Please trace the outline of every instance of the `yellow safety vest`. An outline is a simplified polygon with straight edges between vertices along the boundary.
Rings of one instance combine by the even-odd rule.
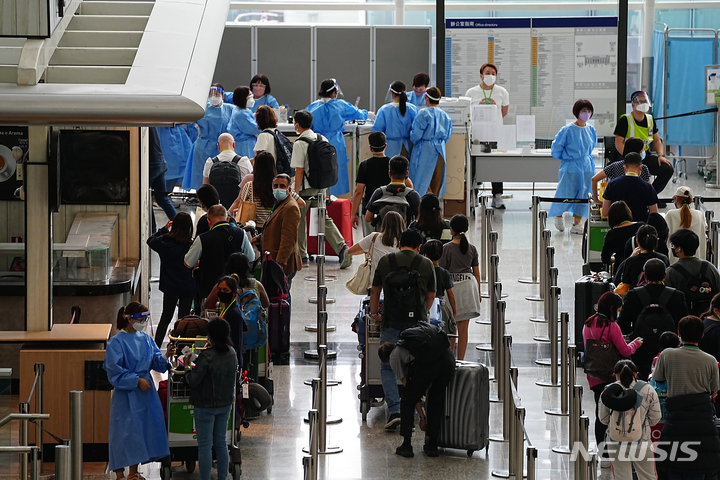
[[[653,129],[654,123],[653,117],[649,114],[645,114],[647,119],[648,125],[647,127],[642,127],[637,124],[632,114],[626,114],[621,117],[626,117],[628,122],[628,129],[625,138],[630,138],[632,137],[641,139],[644,143],[644,150],[647,151],[652,143],[653,139],[653,135],[650,133]]]

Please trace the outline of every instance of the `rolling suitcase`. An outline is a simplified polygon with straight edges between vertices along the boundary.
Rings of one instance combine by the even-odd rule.
[[[326,205],[327,215],[331,218],[345,240],[347,246],[353,246],[352,221],[352,214],[351,216],[352,202],[348,199],[338,199]],[[310,210],[308,210],[306,220],[308,235],[307,250],[309,254],[317,254],[317,237],[313,237],[309,236],[309,232]],[[326,241],[326,255],[337,255],[333,247]]]
[[[596,305],[601,295],[616,288],[610,281],[609,274],[602,272],[603,274],[586,275],[582,277],[575,282],[575,301],[574,324],[574,330],[576,350],[578,354],[584,351],[584,343],[582,334],[584,323],[590,316],[596,313]]]
[[[273,362],[277,364],[287,364],[283,361],[289,361],[290,339],[290,304],[285,300],[278,302],[271,302],[268,311],[268,342],[271,354],[273,355]]]
[[[474,451],[488,448],[489,442],[489,373],[485,365],[470,362],[458,361],[453,377],[448,385],[445,412],[441,425],[438,446],[448,448],[466,450],[469,457]]]

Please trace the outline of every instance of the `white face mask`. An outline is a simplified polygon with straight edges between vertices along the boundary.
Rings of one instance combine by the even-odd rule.
[[[132,326],[135,330],[139,332],[144,330],[147,326],[148,324],[148,320],[143,321],[145,322],[136,322],[132,324]]]
[[[637,110],[641,112],[646,113],[650,110],[650,105],[647,103],[642,103],[636,106]]]
[[[254,97],[250,97],[247,101],[246,106],[247,108],[251,108],[254,106],[255,102],[255,101]]]
[[[483,78],[483,83],[488,86],[492,86],[495,84],[496,80],[496,76],[492,75],[484,75]]]
[[[220,97],[214,96],[210,98],[210,101],[211,105],[216,107],[221,105],[223,103],[223,99]]]

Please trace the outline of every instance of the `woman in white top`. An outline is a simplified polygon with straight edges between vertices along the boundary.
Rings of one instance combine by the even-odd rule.
[[[503,125],[503,118],[507,115],[509,108],[509,93],[505,88],[495,83],[497,79],[498,72],[497,67],[493,64],[488,63],[481,66],[480,72],[481,84],[471,88],[464,95],[472,99],[471,104],[490,105],[497,105],[497,111],[496,121],[499,125]],[[492,207],[502,209],[506,208],[502,199],[503,189],[503,182],[492,182]]]
[[[348,249],[347,254],[354,255],[359,255],[369,253],[372,249],[371,260],[371,267],[370,278],[374,278],[375,270],[380,259],[384,256],[390,253],[394,253],[399,251],[399,242],[401,234],[406,228],[405,222],[402,216],[397,212],[388,212],[383,219],[380,231],[370,234]]]
[[[690,205],[694,203],[693,192],[689,187],[682,186],[677,189],[673,199],[676,209],[668,212],[665,217],[669,232],[668,238],[676,231],[680,229],[689,229],[695,232],[700,240],[700,244],[695,256],[704,260],[706,256],[706,234],[707,226],[704,214],[700,210],[691,209]],[[678,260],[677,257],[670,256],[670,263],[673,264]]]
[[[616,362],[613,372],[617,380],[606,387],[600,397],[598,415],[600,422],[609,426],[605,439],[596,439],[597,442],[606,441],[606,449],[610,455],[615,480],[633,480],[633,467],[639,480],[656,480],[656,473],[650,426],[656,425],[662,417],[658,396],[654,388],[647,382],[637,385],[638,368],[629,358]],[[628,436],[622,432],[635,429],[630,427],[630,423],[643,429],[640,440],[636,442],[619,443]],[[642,396],[641,403],[637,404],[638,396]]]

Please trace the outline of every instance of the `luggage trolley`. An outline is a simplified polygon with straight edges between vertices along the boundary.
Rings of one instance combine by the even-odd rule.
[[[198,456],[197,437],[194,420],[194,407],[189,403],[190,389],[183,381],[185,371],[170,368],[168,378],[167,413],[167,420],[166,424],[170,454],[161,461],[160,475],[162,480],[170,480],[172,476],[171,462],[176,461],[183,462],[188,473],[192,473],[195,469]],[[233,479],[239,479],[242,471],[241,466],[241,456],[235,426],[236,404],[234,401],[227,428],[226,438],[230,456],[229,461],[229,473],[233,475]],[[170,341],[182,344],[194,344],[196,351],[206,349],[206,338],[184,338],[169,336]]]

